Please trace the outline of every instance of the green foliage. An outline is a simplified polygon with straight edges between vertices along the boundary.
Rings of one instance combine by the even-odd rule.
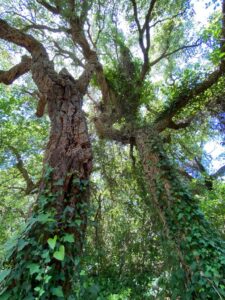
[[[25,180],[18,168],[18,162],[12,146],[18,151],[30,177],[37,186],[40,178],[48,182],[54,171],[50,166],[45,166],[41,176],[43,150],[46,144],[49,124],[46,118],[38,119],[34,116],[36,102],[25,92],[35,89],[28,82],[32,78],[28,77],[23,84],[12,89],[0,86],[0,123],[1,127],[0,168],[0,206],[1,220],[0,239],[1,245],[15,233],[14,238],[1,248],[1,256],[4,260],[0,277],[0,299],[18,300],[45,299],[135,300],[154,299],[223,299],[225,284],[224,280],[225,274],[224,244],[221,238],[224,233],[224,183],[220,180],[213,180],[213,190],[208,191],[204,185],[205,174],[200,174],[190,182],[173,171],[175,166],[185,168],[185,164],[191,163],[196,156],[204,157],[205,151],[200,146],[216,133],[210,129],[210,114],[205,107],[211,100],[224,94],[223,79],[174,117],[174,121],[181,121],[198,114],[191,126],[178,132],[165,131],[162,135],[172,141],[165,147],[174,166],[165,158],[163,147],[154,134],[150,136],[149,148],[160,157],[157,165],[150,161],[154,168],[155,194],[149,192],[137,152],[129,147],[97,140],[94,130],[91,134],[94,146],[95,168],[91,183],[92,189],[91,203],[80,203],[76,209],[65,200],[60,222],[54,204],[58,196],[47,188],[37,196],[35,188],[28,194]],[[225,55],[219,50],[220,28],[220,17],[216,14],[211,18],[209,27],[201,35],[208,48],[202,47],[192,63],[194,51],[177,53],[163,60],[149,71],[144,82],[139,82],[143,55],[137,50],[138,36],[131,1],[76,1],[74,15],[71,9],[71,1],[46,1],[60,10],[61,15],[53,16],[36,1],[9,1],[2,3],[1,9],[10,10],[6,18],[18,28],[23,28],[37,20],[56,29],[67,26],[70,19],[80,17],[80,21],[85,23],[84,34],[91,34],[104,69],[107,81],[117,96],[110,108],[117,116],[114,128],[134,130],[135,126],[148,129],[158,113],[173,104],[180,95],[186,96],[206,75],[212,68],[211,62],[216,66]],[[193,24],[190,1],[157,1],[150,25],[156,23],[151,36],[150,61],[154,61],[160,54],[172,51],[183,45],[193,43],[199,38],[198,29]],[[64,66],[78,74],[80,69],[73,70],[70,55],[75,53],[81,61],[80,49],[76,49],[66,34],[30,29],[31,33],[46,45],[58,71]],[[1,68],[7,69],[16,52],[22,52],[12,45],[13,56],[3,48]],[[145,14],[149,7],[149,0],[136,1],[141,25],[145,23]],[[74,177],[70,183],[82,193],[88,190],[89,180]],[[84,247],[84,255],[80,256],[79,233],[87,224],[88,229]],[[171,186],[170,204],[165,199],[165,177]],[[63,188],[66,179],[62,178],[53,183],[55,188]],[[60,54],[55,42],[70,51],[57,58]],[[164,213],[166,222],[160,222],[159,212]],[[82,212],[87,215],[88,225],[81,217]],[[72,221],[67,217],[75,212],[76,217]],[[198,208],[198,204],[204,212],[206,220]],[[8,49],[8,45],[1,43],[0,47]],[[126,24],[130,30],[121,31]],[[159,207],[153,204],[154,195]],[[189,189],[194,192],[195,198],[190,194]],[[91,82],[97,86],[96,78]],[[142,108],[147,110],[145,117]]]
[[[65,256],[65,249],[64,245],[60,245],[59,248],[59,250],[54,252],[53,255],[54,258],[60,261],[63,261]]]
[[[118,113],[119,119],[123,115],[125,119],[129,119],[133,118],[134,120],[138,113],[138,109],[142,103],[141,101],[142,87],[140,86],[139,77],[140,65],[139,61],[131,61],[132,66],[134,69],[134,73],[130,73],[130,77],[126,74],[126,70],[117,65],[116,67],[112,68],[107,68],[105,71],[105,75],[110,85],[117,97],[116,103],[112,103],[114,110]]]
[[[57,235],[55,235],[54,238],[49,238],[47,241],[49,245],[49,247],[53,250],[54,250],[56,243],[57,239]]]
[[[182,262],[183,266],[174,265],[175,268],[171,274],[169,283],[172,290],[171,298],[174,299],[179,295],[184,299],[191,299],[193,295],[199,299],[216,299],[218,295],[223,296],[225,292],[224,285],[225,263],[224,265],[225,252],[224,243],[219,233],[217,234],[205,219],[203,214],[198,208],[198,203],[191,195],[188,190],[178,179],[179,178],[164,153],[161,145],[156,137],[151,137],[151,142],[149,142],[149,148],[151,144],[152,150],[160,159],[157,166],[160,170],[155,180],[157,192],[158,202],[163,208],[165,224],[166,228],[173,237],[172,240],[176,243],[175,247],[178,247],[178,253]],[[163,186],[165,178],[167,183],[171,185],[170,196],[173,203],[173,210],[170,206],[169,201],[165,196],[165,190]],[[182,291],[182,284],[187,280],[187,287]],[[188,278],[184,279],[190,273],[192,277],[191,282],[188,282]]]
[[[218,65],[221,60],[224,56],[224,53],[222,53],[220,48],[221,42],[220,44],[221,34],[221,28],[220,24],[221,20],[221,17],[219,13],[215,13],[211,18],[211,21],[208,27],[208,28],[205,29],[203,33],[203,39],[206,43],[210,44],[211,49],[211,53],[209,55],[210,60],[211,60],[214,65]]]
[[[68,217],[75,209],[68,203],[65,207],[60,219],[63,226],[60,230],[59,222],[54,204],[59,193],[52,193],[52,185],[61,187],[61,182],[52,183],[52,176],[54,169],[47,165],[44,168],[45,172],[44,176],[46,187],[38,196],[32,215],[27,221],[25,227],[21,228],[19,236],[10,244],[6,250],[6,255],[3,261],[0,286],[1,290],[0,295],[1,299],[3,298],[18,299],[18,297],[22,299],[28,297],[32,299],[46,299],[46,297],[60,297],[65,298],[74,295],[73,289],[65,293],[66,280],[74,280],[74,284],[79,281],[79,273],[74,273],[73,269],[79,270],[78,252],[80,251],[80,241],[74,239],[74,231],[79,235],[82,230],[81,227],[83,222],[79,213],[83,214],[86,208],[84,203],[77,206],[79,212],[73,222]],[[80,190],[80,198],[86,190],[89,182],[89,180],[74,180],[74,186]],[[71,270],[64,269],[65,264],[71,266]]]
[[[27,185],[22,175],[17,167],[18,161],[15,152],[11,149],[16,149],[17,153],[21,156],[25,168],[29,169],[29,174],[35,184],[40,178],[42,155],[42,149],[46,140],[48,123],[45,119],[40,120],[35,117],[34,102],[20,89],[16,86],[11,89],[2,87],[4,85],[0,85],[1,96],[0,97],[0,161],[1,165],[0,172],[0,183],[1,187],[0,192],[1,200],[0,207],[1,213],[0,220],[1,218],[0,241],[2,246],[12,234],[12,232],[17,233],[27,217],[27,213],[35,198],[34,194],[26,195]],[[2,255],[3,249],[0,250]],[[15,194],[17,198],[15,202]]]
[[[214,187],[212,191],[208,192],[205,191],[202,195],[199,196],[200,204],[200,205],[204,212],[208,220],[215,226],[216,230],[222,233],[223,237],[225,236],[225,226],[224,228],[225,220],[224,211],[225,207],[224,196],[225,190],[225,186],[223,182],[217,181],[219,182],[214,182]]]

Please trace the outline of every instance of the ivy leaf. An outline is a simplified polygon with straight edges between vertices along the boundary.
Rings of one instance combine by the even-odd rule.
[[[93,285],[89,288],[90,295],[91,294],[93,299],[96,299],[100,290],[99,286],[95,284]]]
[[[5,294],[5,292],[7,288],[3,290],[0,294],[0,299],[3,300],[8,300],[12,297],[11,296],[10,292],[6,292]]]
[[[18,251],[21,251],[25,246],[29,244],[30,243],[22,239],[21,238],[18,242]]]
[[[75,219],[75,224],[79,226],[82,224],[82,220],[78,220],[80,219],[76,220]]]
[[[48,165],[46,165],[45,171],[45,175],[44,176],[46,179],[49,178],[49,177],[54,169],[50,166]]]
[[[78,178],[74,178],[73,180],[73,184],[77,186],[80,186],[80,179]]]
[[[35,280],[40,281],[44,280],[43,279],[43,277],[41,273],[37,273],[39,274],[35,277]]]
[[[178,216],[178,220],[181,220],[183,218],[184,214],[183,213],[179,213]]]
[[[42,296],[45,292],[43,288],[38,286],[39,287],[35,287],[34,290],[39,293],[39,296]]]
[[[42,254],[41,255],[41,256],[44,260],[46,263],[50,262],[49,251],[50,250],[44,250]]]
[[[50,238],[47,240],[49,247],[53,250],[54,250],[56,243],[57,239],[57,235],[55,235],[54,238]]]
[[[39,265],[34,263],[30,263],[27,267],[28,268],[31,275],[36,274],[34,273],[39,273],[40,269],[40,266]]]
[[[81,182],[83,185],[84,186],[88,186],[89,182],[89,180],[82,179]]]
[[[37,221],[43,224],[47,223],[48,222],[52,222],[55,220],[48,214],[41,214],[37,217]]]
[[[222,58],[225,56],[225,52],[221,53],[220,52],[219,57]]]
[[[61,179],[57,180],[54,185],[58,186],[62,186],[64,184],[64,180],[62,177]]]
[[[6,269],[1,271],[0,272],[0,282],[1,282],[10,274],[11,270],[10,269]]]
[[[72,234],[66,234],[63,238],[64,241],[70,243],[74,243],[75,239],[74,241],[74,235]]]
[[[58,260],[63,261],[65,256],[65,249],[64,245],[61,245],[59,248],[59,250],[54,252],[53,255],[54,258]]]
[[[52,295],[59,297],[64,297],[64,294],[61,286],[56,287],[51,289]]]
[[[44,277],[44,281],[45,283],[49,283],[50,279],[51,281],[52,276],[46,275]]]

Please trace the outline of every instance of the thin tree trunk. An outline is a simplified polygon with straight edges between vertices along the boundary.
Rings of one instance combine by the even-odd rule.
[[[194,299],[223,299],[224,295],[225,261],[225,246],[201,213],[198,208],[197,202],[178,178],[178,174],[174,169],[165,154],[160,138],[156,132],[149,130],[138,130],[136,136],[136,142],[142,163],[149,190],[151,200],[156,212],[156,216],[160,221],[162,225],[164,236],[167,240],[173,242],[175,253],[179,261],[179,265],[171,282],[171,289],[173,290],[172,299]],[[184,283],[183,295],[179,294],[182,289],[178,288],[181,283]]]

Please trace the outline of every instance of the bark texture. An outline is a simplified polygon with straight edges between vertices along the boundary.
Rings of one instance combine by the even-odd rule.
[[[166,156],[158,133],[153,130],[138,130],[136,134],[136,143],[140,156],[149,190],[150,199],[161,223],[163,227],[163,232],[164,236],[168,241],[172,241],[181,267],[176,270],[179,275],[175,280],[174,285],[173,297],[178,296],[184,299],[218,299],[223,291],[222,285],[223,285],[225,273],[225,266],[222,262],[225,257],[224,245],[220,239],[213,230],[198,208],[197,202],[187,189],[179,179],[178,174]],[[176,295],[176,285],[180,282],[184,283],[184,291],[183,295]],[[215,269],[216,277],[210,270]]]
[[[32,59],[23,59],[21,63],[13,69],[0,74],[0,80],[5,83],[11,82],[30,69],[34,80],[44,102],[40,115],[42,115],[46,104],[51,124],[50,135],[44,158],[44,167],[37,200],[32,217],[29,219],[26,227],[5,264],[10,267],[1,296],[5,299],[58,299],[62,297],[67,299],[74,294],[73,288],[79,275],[79,262],[82,251],[87,222],[87,216],[89,189],[89,178],[92,168],[92,153],[85,116],[82,110],[82,100],[95,67],[94,61],[87,64],[83,73],[76,81],[66,69],[58,73],[54,70],[53,64],[50,60],[46,51],[42,44],[32,37],[10,26],[7,22],[0,20],[0,38],[26,48],[30,52]]]
[[[65,297],[68,297],[73,292],[72,285],[72,280],[77,276],[73,276],[78,272],[77,262],[82,252],[83,243],[86,229],[87,221],[88,195],[89,178],[92,168],[92,157],[91,146],[88,134],[86,121],[82,108],[82,95],[77,88],[76,83],[67,78],[61,74],[62,85],[56,84],[51,86],[47,96],[48,102],[48,112],[51,122],[51,128],[49,140],[45,154],[44,163],[44,170],[34,214],[28,222],[28,226],[19,241],[10,259],[12,266],[12,270],[7,281],[5,295],[10,294],[11,299],[25,299],[25,296],[34,297],[40,297],[37,299],[59,299],[54,294],[54,288],[61,287]],[[34,273],[29,275],[29,266],[37,265],[41,265],[39,279],[37,279],[38,274]],[[57,243],[54,250],[49,248],[48,240],[57,237]],[[54,255],[55,251],[63,249],[63,257],[57,259]],[[40,286],[40,277],[45,287],[43,290],[36,289]],[[46,275],[50,276],[48,284],[44,282]],[[21,250],[19,244],[24,244]],[[19,274],[15,280],[15,273]],[[21,266],[21,261],[25,264]]]
[[[31,65],[31,58],[25,55],[22,58],[21,62],[7,71],[0,70],[0,82],[4,83],[4,84],[8,85],[12,84],[14,80],[15,80],[22,75],[30,71]]]
[[[44,178],[41,184],[41,193],[47,189],[50,182],[52,193],[57,195],[55,203],[56,207],[57,219],[60,222],[64,210],[67,205],[77,210],[76,205],[87,200],[86,194],[89,182],[89,178],[92,168],[92,157],[91,146],[89,138],[87,126],[84,114],[82,110],[82,94],[77,90],[76,83],[71,82],[71,80],[65,77],[65,86],[55,86],[52,91],[52,95],[48,97],[48,111],[51,121],[51,129],[50,136],[45,155],[44,163],[47,169],[49,166],[51,169],[49,181]],[[76,240],[80,240],[80,252],[82,247],[82,242],[86,220],[85,216],[81,216],[83,223],[82,230],[75,232]],[[73,213],[71,217],[76,216]],[[80,197],[82,192],[83,198]]]

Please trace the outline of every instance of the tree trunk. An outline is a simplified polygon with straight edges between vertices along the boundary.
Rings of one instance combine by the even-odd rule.
[[[79,276],[79,258],[81,254],[87,223],[88,193],[89,179],[92,167],[92,159],[91,146],[88,134],[86,121],[82,108],[82,96],[78,91],[75,84],[68,80],[64,86],[60,86],[57,82],[53,87],[52,92],[48,94],[48,111],[51,122],[51,128],[50,137],[45,154],[43,175],[39,190],[39,194],[34,212],[12,253],[6,265],[11,265],[12,269],[6,278],[4,296],[8,299],[61,299],[74,299],[69,297],[73,294],[73,284]]]
[[[164,237],[174,245],[175,252],[179,261],[179,265],[171,278],[172,299],[224,299],[225,257],[225,248],[223,243],[211,227],[199,210],[197,202],[178,178],[178,175],[167,158],[160,140],[158,133],[150,130],[139,130],[136,134],[136,142],[142,163],[149,190],[150,197],[158,218],[162,225]],[[180,294],[182,290],[179,285],[184,285],[182,295]]]

